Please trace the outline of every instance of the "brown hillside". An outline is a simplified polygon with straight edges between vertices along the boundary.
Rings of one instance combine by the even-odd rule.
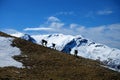
[[[18,61],[22,62],[24,66],[24,68],[7,67],[1,68],[0,69],[0,80],[120,80],[120,73],[110,70],[106,68],[101,67],[99,63],[95,61],[87,59],[81,57],[77,58],[72,55],[70,55],[48,48],[35,44],[32,43],[18,38],[15,38],[12,45],[20,48],[22,52],[21,55],[12,57]],[[11,37],[7,35],[1,32],[0,31],[0,36],[1,36]]]

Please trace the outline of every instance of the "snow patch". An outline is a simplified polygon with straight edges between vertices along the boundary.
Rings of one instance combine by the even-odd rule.
[[[100,65],[102,67],[110,69],[114,71],[120,72],[120,70],[118,69],[112,68],[108,66]]]
[[[12,66],[19,67],[19,68],[22,67],[22,63],[18,62],[12,58],[13,56],[18,55],[21,53],[20,49],[16,47],[12,47],[11,45],[13,40],[13,38],[9,38],[3,37],[0,36],[0,67]]]

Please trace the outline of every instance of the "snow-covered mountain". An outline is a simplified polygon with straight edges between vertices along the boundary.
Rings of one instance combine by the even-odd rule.
[[[78,56],[80,56],[91,59],[95,60],[99,60],[101,61],[108,66],[116,69],[120,69],[120,50],[115,48],[111,48],[105,45],[98,43],[94,43],[96,42],[91,41],[88,39],[86,39],[80,35],[75,36],[69,35],[57,34],[53,34],[51,35],[32,35],[32,36],[36,41],[37,44],[41,44],[41,40],[43,39],[47,41],[48,42],[47,47],[52,47],[52,43],[56,44],[56,49],[60,51],[62,51],[69,54],[70,52],[70,54],[74,54],[74,51],[77,50],[78,50]]]
[[[24,39],[31,42],[36,43],[36,40],[29,35],[27,34],[23,34],[25,35],[21,36],[21,39]]]

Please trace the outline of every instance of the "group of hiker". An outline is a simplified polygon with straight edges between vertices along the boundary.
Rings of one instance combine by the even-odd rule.
[[[46,47],[47,47],[47,43],[48,43],[46,40],[42,39],[41,44]],[[74,56],[77,57],[78,51],[79,50],[74,50]],[[52,48],[55,49],[56,49],[55,46],[56,48],[56,44],[54,43],[52,43]],[[71,48],[69,48],[69,53],[71,50]]]
[[[47,41],[43,39],[42,38],[42,43],[41,44],[46,47],[47,47]],[[52,48],[55,49],[56,49],[55,46],[57,44],[53,43],[52,44]]]

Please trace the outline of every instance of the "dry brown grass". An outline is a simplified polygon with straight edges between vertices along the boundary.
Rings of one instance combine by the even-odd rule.
[[[11,44],[20,48],[22,52],[21,55],[17,56],[14,57],[14,59],[23,63],[25,67],[26,68],[18,68],[20,69],[13,67],[8,67],[0,68],[0,80],[51,80],[49,79],[54,80],[120,80],[120,73],[110,70],[106,68],[101,67],[99,63],[95,61],[87,59],[85,59],[81,57],[77,58],[71,55],[66,54],[55,50],[38,45],[32,43],[18,38],[17,38],[12,42],[15,44]]]
[[[9,37],[14,37],[7,34],[0,31],[0,36]]]

